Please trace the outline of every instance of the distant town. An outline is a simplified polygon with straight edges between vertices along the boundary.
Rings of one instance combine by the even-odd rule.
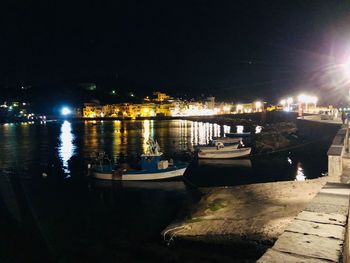
[[[152,96],[148,96],[143,99],[143,103],[124,103],[100,105],[99,103],[85,103],[81,112],[77,111],[77,117],[92,118],[104,117],[125,118],[152,117],[172,116],[170,117],[183,116],[204,116],[220,114],[228,114],[233,112],[242,113],[246,113],[263,111],[264,107],[264,103],[260,101],[249,103],[236,105],[222,102],[216,102],[214,96],[207,97],[204,101],[184,100],[173,98],[162,92],[154,92]]]
[[[104,104],[95,99],[83,104],[81,107],[66,106],[62,105],[55,115],[47,117],[46,114],[33,112],[30,102],[18,101],[5,101],[0,104],[0,123],[23,122],[44,122],[48,119],[55,119],[63,117],[68,118],[91,119],[107,118],[116,119],[130,119],[160,117],[213,116],[211,115],[234,114],[246,114],[260,112],[279,110],[299,112],[299,114],[308,113],[316,114],[321,113],[334,114],[334,111],[339,111],[331,106],[321,107],[317,105],[318,98],[315,96],[300,94],[297,98],[289,97],[282,99],[277,104],[273,104],[260,100],[243,103],[232,103],[216,101],[215,96],[202,97],[199,99],[186,99],[173,97],[161,91],[155,91],[152,95],[136,100],[134,93],[129,92],[129,99],[123,99],[127,102],[110,103]],[[113,89],[110,94],[117,93]],[[341,110],[349,110],[347,109],[338,109]]]

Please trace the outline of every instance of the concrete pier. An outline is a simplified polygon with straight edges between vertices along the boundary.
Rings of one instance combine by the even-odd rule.
[[[350,157],[347,149],[348,131],[346,127],[342,127],[336,134],[328,151],[328,182],[312,200],[308,205],[288,226],[272,247],[257,262],[349,262],[349,225],[348,221],[349,215],[350,185]],[[313,122],[340,125],[340,120],[319,120],[314,116],[307,121]]]
[[[341,123],[337,120],[323,120],[317,116],[311,116],[306,119],[302,119],[298,126],[303,128],[303,132],[312,131],[313,135],[324,131],[323,126],[325,124],[329,133],[338,131],[328,152],[328,176],[302,182],[293,181],[239,186],[226,188],[213,188],[207,191],[197,206],[187,218],[171,225],[161,233],[166,239],[172,238],[210,241],[218,238],[228,240],[232,245],[246,243],[264,244],[270,247],[257,262],[349,262],[349,227],[348,223],[350,192],[350,154],[345,150],[346,140],[346,129],[340,129]]]
[[[343,262],[343,256],[347,253],[345,244],[347,228],[346,227],[349,209],[350,188],[350,184],[332,183],[327,183],[311,201],[303,211],[288,225],[283,233],[272,247],[257,261],[261,263],[268,262]]]

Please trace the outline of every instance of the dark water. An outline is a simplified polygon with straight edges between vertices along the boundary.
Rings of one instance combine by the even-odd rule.
[[[192,163],[186,173],[186,185],[182,182],[133,182],[118,184],[90,180],[85,175],[85,159],[89,158],[92,152],[105,151],[112,159],[116,159],[122,153],[128,156],[142,153],[146,149],[148,137],[156,138],[166,156],[172,156],[194,145],[207,143],[211,137],[243,129],[243,127],[232,127],[178,120],[170,121],[80,122],[55,122],[38,125],[0,125],[0,187],[1,228],[2,236],[0,246],[0,261],[11,262],[21,261],[26,262],[155,262],[230,262],[234,260],[256,259],[262,251],[245,251],[238,247],[239,253],[234,253],[235,248],[222,246],[178,243],[169,247],[163,242],[160,233],[188,204],[198,200],[198,194],[191,186],[223,186],[283,180],[303,180],[317,177],[327,170],[326,151],[329,145],[325,142],[305,145],[290,152],[254,159]]]

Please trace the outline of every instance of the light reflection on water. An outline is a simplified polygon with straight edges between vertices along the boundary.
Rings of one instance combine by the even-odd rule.
[[[236,130],[236,133],[243,133],[244,131],[244,126],[242,125],[237,125],[236,128],[237,132]]]
[[[143,152],[146,152],[148,148],[149,142],[150,137],[153,141],[154,138],[151,135],[151,129],[150,120],[144,120],[142,123],[143,142],[142,148],[143,146]]]
[[[226,133],[230,133],[231,129],[231,127],[227,125],[223,125],[224,133],[225,134]]]
[[[262,129],[262,126],[256,126],[255,129],[255,134],[261,133]]]
[[[82,130],[84,131],[81,139],[83,143],[77,147],[83,152],[85,156],[89,156],[91,152],[99,152],[104,151],[113,158],[118,158],[123,152],[123,155],[136,155],[145,153],[148,147],[147,143],[150,138],[157,140],[160,145],[162,151],[166,154],[170,154],[185,150],[197,145],[208,144],[213,137],[219,137],[230,131],[230,126],[201,122],[194,122],[186,120],[156,121],[154,120],[130,120],[126,121],[105,121],[104,123],[97,121],[86,121],[83,123],[74,123],[71,125],[83,125]]]
[[[71,124],[69,121],[64,121],[61,126],[60,143],[60,144],[58,148],[58,153],[60,158],[62,162],[62,168],[65,173],[69,176],[70,176],[70,172],[68,164],[68,162],[75,152],[76,146],[75,147],[74,142],[75,136],[71,133],[72,129]]]
[[[236,131],[236,126],[220,125],[186,120],[127,120],[125,121],[108,121],[62,122],[50,122],[46,124],[14,125],[0,125],[0,168],[4,171],[18,171],[17,167],[22,167],[29,174],[33,175],[48,171],[52,173],[57,173],[56,167],[66,175],[73,175],[74,169],[69,161],[73,156],[77,156],[79,161],[90,157],[97,152],[106,152],[111,159],[116,160],[121,154],[132,157],[144,153],[147,147],[146,143],[149,137],[157,140],[162,150],[166,156],[173,156],[200,144],[206,144],[214,137],[222,136],[231,131]],[[302,161],[303,167],[296,167],[300,158],[283,156],[283,162],[288,164],[290,179],[302,180],[310,176],[310,165]],[[258,168],[260,162],[254,161]],[[238,126],[243,130],[248,127]],[[319,163],[315,164],[317,171]],[[266,167],[264,163],[260,165]],[[58,161],[59,166],[55,165]]]
[[[296,179],[294,180],[299,181],[304,181],[306,180],[306,176],[304,174],[304,170],[300,162],[299,162],[297,166],[297,168]]]

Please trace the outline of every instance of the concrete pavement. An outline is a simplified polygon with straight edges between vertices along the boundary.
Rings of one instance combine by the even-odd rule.
[[[350,184],[332,183],[327,183],[316,196],[308,205],[292,222],[285,230],[272,247],[257,261],[261,263],[268,262],[342,262],[343,253],[343,249],[346,239],[346,225],[348,216],[349,208],[350,188]]]

